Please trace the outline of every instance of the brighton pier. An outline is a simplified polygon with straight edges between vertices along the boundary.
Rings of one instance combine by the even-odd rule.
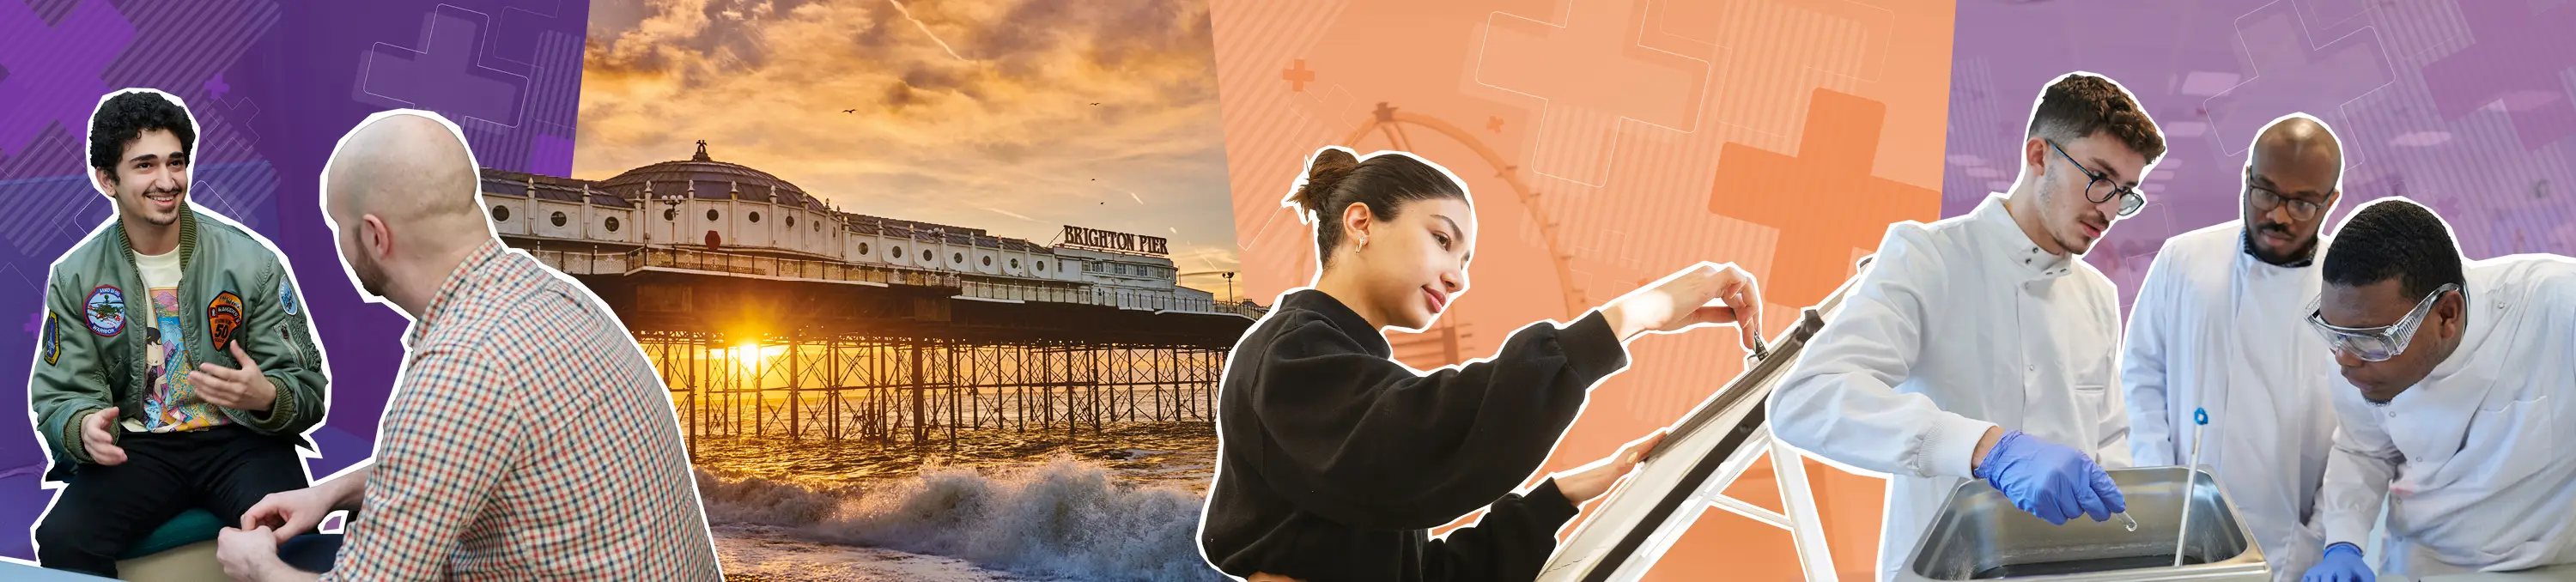
[[[505,242],[580,280],[614,309],[661,373],[695,448],[705,438],[862,440],[884,446],[955,446],[959,431],[1002,430],[1074,439],[1122,422],[1211,422],[1219,370],[1234,340],[1261,314],[1261,308],[1180,285],[1164,239],[1070,226],[1051,244],[990,235],[984,230],[844,212],[796,185],[759,170],[710,158],[703,140],[691,159],[650,164],[598,181],[484,169],[480,180],[487,214]]]

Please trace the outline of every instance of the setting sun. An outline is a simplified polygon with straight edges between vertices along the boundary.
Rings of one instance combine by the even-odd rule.
[[[747,342],[725,349],[737,363],[743,367],[756,370],[763,368],[766,360],[780,355],[785,352],[785,346],[758,346],[752,343]]]

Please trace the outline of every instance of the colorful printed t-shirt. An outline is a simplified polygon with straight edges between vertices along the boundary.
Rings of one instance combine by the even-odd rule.
[[[131,420],[126,428],[154,432],[188,431],[222,425],[230,422],[215,405],[203,401],[195,393],[189,379],[194,367],[188,363],[182,319],[184,314],[178,294],[182,273],[179,253],[175,250],[161,255],[135,255],[136,265],[145,284],[152,317],[142,339],[146,342],[146,384],[150,390],[145,397],[141,426],[137,428]]]

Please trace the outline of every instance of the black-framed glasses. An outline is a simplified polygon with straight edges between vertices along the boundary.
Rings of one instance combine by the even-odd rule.
[[[2067,153],[2054,140],[2044,140],[2054,150],[2090,178],[2086,191],[2086,199],[2095,204],[2101,204],[2109,201],[2114,197],[2118,197],[2120,201],[2117,217],[2127,217],[2136,214],[2146,203],[2145,197],[2133,187],[2117,184],[2107,173],[2099,172],[2087,167]]]
[[[2363,361],[2378,362],[2385,361],[2403,352],[2418,328],[2439,298],[2450,292],[2462,289],[2458,283],[2444,284],[2426,296],[2405,316],[2391,325],[2365,328],[2340,327],[2327,323],[2322,319],[2321,297],[2312,302],[2312,313],[2308,321],[2327,341],[2331,350],[2352,354]]]
[[[2249,198],[2256,210],[2263,212],[2268,212],[2286,203],[2294,220],[2303,221],[2312,220],[2321,215],[2325,208],[2325,203],[2290,198],[2273,189],[2249,183],[2246,186]]]

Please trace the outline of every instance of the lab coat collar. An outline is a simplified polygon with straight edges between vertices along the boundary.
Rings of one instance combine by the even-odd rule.
[[[2250,260],[2257,264],[2293,269],[2313,266],[2316,253],[2326,248],[2328,241],[2324,234],[2320,233],[2317,241],[2309,257],[2284,265],[2274,265],[2264,261],[2256,254],[2256,250],[2251,242],[2250,224],[2240,220],[2240,250],[2239,261],[2245,261]]]
[[[2067,275],[2074,270],[2074,259],[2072,254],[2052,254],[2039,247],[2016,222],[2004,205],[2005,197],[2001,194],[1991,194],[1972,211],[1971,228],[1980,244],[1993,250],[2028,280],[2045,280]]]

